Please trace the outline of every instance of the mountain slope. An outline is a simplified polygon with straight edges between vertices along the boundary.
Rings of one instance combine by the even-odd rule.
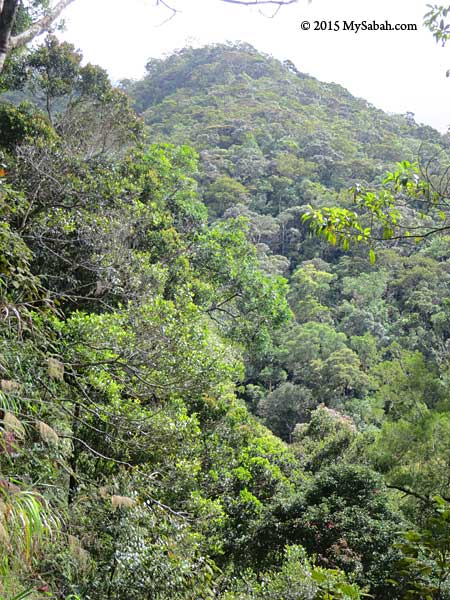
[[[213,213],[220,215],[231,203],[210,202],[219,190],[210,187],[221,177],[231,177],[246,188],[239,190],[237,199],[261,213],[276,215],[283,210],[353,184],[374,182],[395,161],[414,159],[423,139],[439,144],[441,136],[430,127],[416,125],[411,117],[389,115],[377,109],[364,100],[355,98],[340,85],[323,83],[298,71],[290,61],[283,63],[258,52],[247,44],[209,46],[198,49],[187,48],[163,60],[150,60],[144,80],[127,86],[137,108],[148,124],[152,141],[171,141],[177,144],[190,144],[199,151],[202,159],[202,185],[207,203],[212,204]]]

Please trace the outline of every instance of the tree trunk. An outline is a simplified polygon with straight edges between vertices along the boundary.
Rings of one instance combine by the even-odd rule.
[[[11,34],[15,21],[19,3],[19,0],[0,0],[0,6],[1,10],[0,15],[0,74],[2,71],[9,49]]]
[[[64,9],[75,0],[60,0],[53,8],[49,9],[43,17],[35,22],[25,31],[12,37],[11,34],[15,21],[20,0],[0,0],[0,73],[2,72],[8,53],[12,49],[24,46],[34,38],[48,30]]]

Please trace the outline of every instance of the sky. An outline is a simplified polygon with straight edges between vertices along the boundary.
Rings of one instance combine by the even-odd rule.
[[[257,49],[282,60],[289,59],[302,71],[324,81],[341,84],[356,96],[364,98],[379,108],[392,113],[414,112],[417,123],[429,124],[445,133],[450,125],[450,80],[445,74],[450,67],[450,46],[442,48],[422,26],[427,0],[299,0],[297,4],[284,7],[273,17],[273,8],[260,9],[229,5],[218,0],[165,0],[180,11],[169,21],[171,13],[154,0],[76,0],[64,13],[66,29],[60,36],[82,50],[85,60],[106,68],[113,80],[141,77],[145,72],[145,64],[149,58],[161,58],[188,45],[197,47],[205,44],[239,40],[250,43]],[[418,31],[344,31],[344,21],[358,23],[364,21],[369,23],[416,24]],[[337,21],[338,31],[314,30],[314,21]],[[301,25],[306,20],[312,25],[309,31],[302,30]]]

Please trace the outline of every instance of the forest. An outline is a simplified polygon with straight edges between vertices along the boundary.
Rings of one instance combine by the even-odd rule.
[[[183,48],[162,59],[149,59],[144,78],[112,84],[104,68],[84,62],[81,52],[51,33],[31,48],[25,44],[49,25],[33,12],[47,3],[0,1],[0,58],[3,32],[11,41],[0,70],[0,595],[2,600],[377,600],[450,600],[450,137],[415,121],[413,114],[389,115],[336,84],[325,83],[242,42]],[[433,7],[425,23],[439,42],[450,38],[446,7]],[[7,8],[15,5],[8,28]]]

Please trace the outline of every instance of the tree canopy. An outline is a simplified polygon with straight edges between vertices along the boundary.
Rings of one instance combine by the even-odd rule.
[[[114,87],[103,69],[83,62],[79,51],[49,34],[40,46],[17,54],[2,74],[0,121],[0,596],[9,600],[81,600],[304,599],[449,600],[449,447],[450,250],[440,211],[444,211],[446,139],[431,128],[414,123],[410,115],[387,115],[335,84],[325,84],[242,43],[183,49],[161,60],[149,60],[145,78]],[[418,153],[429,158],[426,182],[413,163]],[[417,232],[418,244],[405,244],[395,228]],[[358,241],[375,242],[374,237],[387,238],[374,249],[376,261]],[[322,237],[311,235],[309,223],[322,217]],[[359,204],[349,228],[342,215],[353,213],[355,197]]]

